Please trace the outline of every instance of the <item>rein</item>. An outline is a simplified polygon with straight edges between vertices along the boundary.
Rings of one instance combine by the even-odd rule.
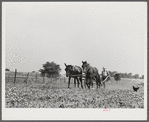
[[[77,76],[78,78],[79,76],[82,77],[82,76],[85,77],[86,75],[86,74],[82,72],[82,74],[74,75],[70,75],[73,77]]]
[[[73,76],[83,76],[83,74],[79,74],[77,75],[70,75]]]

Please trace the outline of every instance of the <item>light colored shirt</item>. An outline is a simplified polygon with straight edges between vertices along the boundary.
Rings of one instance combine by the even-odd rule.
[[[108,75],[107,71],[102,71],[102,75],[104,76],[108,76]]]

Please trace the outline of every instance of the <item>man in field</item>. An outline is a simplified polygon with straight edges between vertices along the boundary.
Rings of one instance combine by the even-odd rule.
[[[107,69],[103,67],[102,75],[102,79],[103,81],[107,78],[108,81],[109,74],[108,71],[104,70]]]

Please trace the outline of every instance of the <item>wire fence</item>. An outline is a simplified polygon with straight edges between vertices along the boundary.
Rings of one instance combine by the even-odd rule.
[[[41,73],[34,72],[36,73],[28,72],[18,72],[16,68],[15,71],[15,72],[10,71],[6,71],[5,74],[5,81],[6,83],[11,82],[15,83],[13,84],[20,83],[44,83],[57,80],[57,81],[64,82],[64,83],[68,81],[66,80],[69,78],[64,77],[60,76],[62,77],[53,78],[43,77],[39,74]]]

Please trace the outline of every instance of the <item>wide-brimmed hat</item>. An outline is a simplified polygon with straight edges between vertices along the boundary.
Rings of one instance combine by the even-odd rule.
[[[105,68],[103,67],[103,69],[107,69]]]

